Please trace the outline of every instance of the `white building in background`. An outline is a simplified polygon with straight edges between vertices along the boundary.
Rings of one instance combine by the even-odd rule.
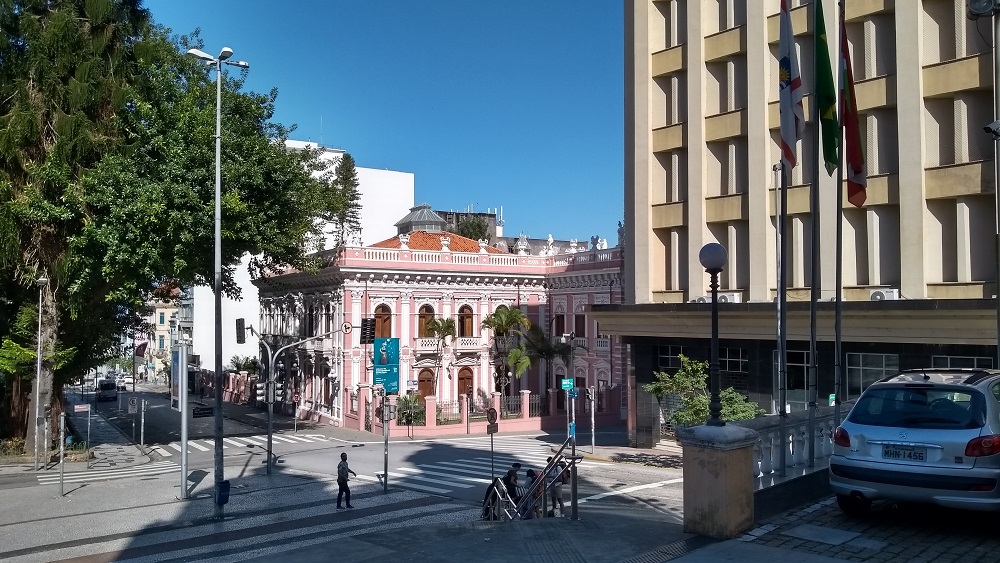
[[[370,244],[396,235],[395,221],[400,217],[405,216],[414,204],[414,173],[357,167],[361,208],[360,218],[361,232],[347,241],[353,245]],[[227,365],[233,356],[258,356],[258,339],[248,331],[246,343],[241,345],[236,344],[235,319],[241,317],[247,319],[247,324],[254,324],[260,317],[260,308],[257,287],[252,284],[248,270],[250,256],[246,255],[235,272],[235,280],[242,292],[240,301],[224,297],[222,303],[223,332],[222,336],[223,364]],[[199,356],[204,369],[214,370],[214,301],[212,288],[208,286],[194,287],[193,353]],[[330,162],[330,169],[336,166],[345,151],[341,149],[324,148],[320,159]],[[299,149],[318,146],[309,142],[288,140],[285,145],[290,149]],[[326,248],[332,247],[332,235],[326,239]]]

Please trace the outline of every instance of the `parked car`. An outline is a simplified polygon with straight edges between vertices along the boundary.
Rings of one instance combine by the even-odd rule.
[[[964,369],[917,369],[904,371],[873,384],[863,392],[841,426],[833,432],[834,452],[829,465],[830,483],[841,509],[849,515],[862,515],[876,499],[927,503],[962,509],[1000,512],[1000,370]]]
[[[118,390],[115,381],[106,379],[98,382],[96,393],[96,401],[100,401],[109,400],[114,401],[118,399]]]

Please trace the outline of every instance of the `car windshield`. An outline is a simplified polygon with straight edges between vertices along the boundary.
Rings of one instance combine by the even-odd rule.
[[[114,383],[112,382],[102,382],[100,385],[100,390],[104,391],[109,390],[115,390],[116,388]]]
[[[850,422],[867,425],[907,428],[948,429],[970,429],[982,427],[985,423],[985,397],[976,390],[935,387],[879,387],[870,388],[864,392],[848,418]]]

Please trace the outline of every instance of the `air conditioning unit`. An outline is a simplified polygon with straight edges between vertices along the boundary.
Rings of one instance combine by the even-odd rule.
[[[728,293],[718,293],[718,299],[720,303],[741,303],[742,298],[742,294],[737,292],[732,292]]]
[[[710,303],[711,301],[711,297],[709,296],[701,296],[697,298],[694,301],[698,303]]]
[[[900,300],[900,294],[898,289],[870,289],[870,300],[873,301]]]

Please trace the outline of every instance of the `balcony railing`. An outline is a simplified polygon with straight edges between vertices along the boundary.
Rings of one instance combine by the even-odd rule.
[[[579,337],[573,339],[573,346],[579,348],[589,348],[589,343],[586,337]]]
[[[609,352],[611,348],[611,342],[609,338],[597,338],[595,342],[595,350],[599,352]]]
[[[481,348],[481,342],[480,337],[461,337],[454,340],[453,346],[458,350],[475,350]]]
[[[439,341],[437,338],[429,337],[425,337],[421,338],[416,338],[414,344],[414,349],[418,351],[437,351],[439,343]]]

